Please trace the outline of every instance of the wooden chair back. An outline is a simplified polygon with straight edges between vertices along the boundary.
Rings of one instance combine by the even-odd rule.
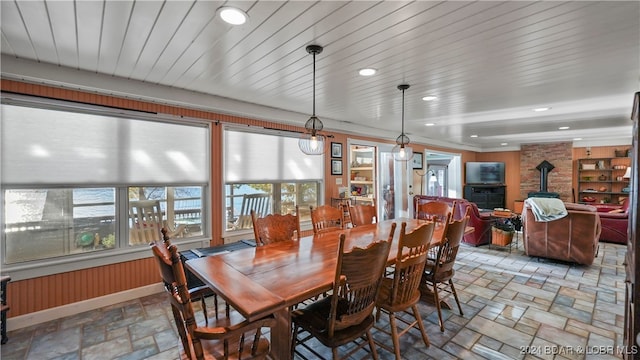
[[[344,229],[344,210],[327,205],[322,205],[315,208],[311,205],[310,212],[314,234],[323,233],[325,232]]]
[[[377,223],[377,209],[375,203],[369,205],[355,205],[349,206],[349,213],[351,220],[352,225],[355,227],[370,224]]]
[[[259,218],[255,211],[251,210],[251,214],[256,244],[258,246],[284,241],[300,240],[300,227],[298,211],[298,206],[296,206],[296,215],[288,214],[284,215],[276,214],[270,214]]]
[[[175,245],[171,244],[165,230],[163,234],[163,240],[155,240],[149,243],[158,264],[160,274],[171,302],[172,310],[181,342],[183,347],[189,358],[192,358],[191,351],[198,351],[193,349],[189,340],[186,322],[189,318],[191,323],[195,324],[195,316],[191,303],[190,296],[187,285],[186,276]],[[198,344],[200,353],[202,350],[201,345]]]
[[[462,308],[452,279],[455,273],[454,266],[455,261],[469,218],[469,206],[460,220],[451,220],[451,215],[449,214],[445,227],[442,242],[435,248],[436,252],[434,259],[429,258],[425,266],[425,272],[423,276],[423,281],[427,284],[432,284],[432,292],[438,315],[440,330],[444,333],[444,322],[442,316],[439,295],[439,290],[448,291],[453,294],[460,313],[463,316]],[[447,285],[451,289],[447,290]],[[430,249],[430,256],[432,255]]]
[[[340,233],[340,242],[329,318],[328,336],[332,337],[336,331],[362,323],[366,318],[372,315],[388,257],[395,227],[395,222],[391,230],[391,234],[388,240],[375,242],[364,248],[354,248],[350,250],[345,250],[345,235]]]
[[[453,277],[454,273],[454,264],[460,244],[464,235],[465,229],[469,219],[468,211],[462,219],[458,220],[451,220],[445,224],[443,243],[438,248],[438,252],[435,261],[433,271],[433,277],[434,281],[439,282],[447,281]]]
[[[391,277],[387,274],[383,280],[382,286],[376,302],[378,320],[382,312],[388,313],[390,331],[385,327],[375,326],[383,333],[390,334],[393,346],[389,346],[387,342],[378,342],[378,345],[394,353],[397,359],[401,359],[400,346],[400,337],[406,333],[413,327],[419,330],[425,346],[430,346],[430,342],[421,318],[417,305],[421,297],[420,287],[429,249],[436,223],[432,222],[424,223],[410,233],[406,233],[406,223],[402,222],[399,238],[397,256]],[[404,329],[400,329],[399,324],[407,325]],[[406,313],[401,316],[395,316],[399,312]],[[413,320],[409,320],[409,315],[413,315]]]
[[[271,212],[271,202],[270,204],[271,195],[267,193],[260,193],[256,194],[244,194],[241,211],[234,225],[234,229],[249,229],[252,225],[251,211],[255,212],[257,217],[263,217],[267,215]]]
[[[235,324],[229,324],[229,321],[224,321],[224,326],[208,327],[197,327],[183,266],[178,254],[177,246],[170,243],[168,229],[162,228],[163,241],[158,240],[151,242],[150,246],[159,266],[160,273],[169,297],[175,322],[181,342],[184,353],[188,359],[264,359],[270,351],[270,342],[262,336],[263,328],[271,328],[276,324],[273,316],[251,322],[245,320]]]
[[[407,308],[414,304],[419,300],[420,296],[419,288],[424,270],[426,260],[435,227],[435,222],[428,222],[420,226],[409,233],[406,233],[406,223],[402,222],[398,246],[398,253],[403,255],[397,257],[394,268],[392,284],[389,296],[389,305],[392,306]]]
[[[418,219],[433,220],[431,221],[443,222],[446,220],[447,214],[451,212],[452,210],[448,203],[435,201],[431,201],[433,202],[429,202],[418,204],[416,211],[415,218]],[[454,207],[455,209],[455,202]]]

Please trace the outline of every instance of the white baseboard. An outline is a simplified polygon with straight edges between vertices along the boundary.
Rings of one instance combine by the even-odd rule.
[[[7,319],[7,331],[15,330],[76,314],[115,304],[158,293],[165,291],[162,282],[125,291],[86,300],[22,315],[12,317]]]

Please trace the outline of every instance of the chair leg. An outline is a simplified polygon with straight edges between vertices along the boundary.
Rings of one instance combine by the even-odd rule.
[[[412,305],[412,310],[418,326],[421,333],[422,338],[424,342],[427,347],[430,347],[430,342],[423,323],[419,312],[417,306],[418,305]]]
[[[460,302],[458,298],[457,293],[454,286],[452,279],[450,279],[449,282],[449,284],[451,288],[453,294],[459,310],[460,311],[460,315],[463,316],[463,313]]]
[[[218,319],[218,298],[216,293],[213,294],[214,304],[214,308],[216,320]]]
[[[389,323],[391,330],[391,334],[393,345],[396,360],[400,360],[401,359],[400,350],[399,338],[395,316],[394,312],[389,312]]]
[[[208,326],[208,315],[206,303],[205,299],[206,299],[204,295],[202,295],[201,298],[201,303],[204,316],[205,320],[205,325]]]
[[[293,359],[295,356],[295,350],[297,343],[298,327],[294,325],[293,328],[291,346],[291,358]]]
[[[366,334],[369,344],[370,349],[371,351],[372,357],[374,360],[378,360],[378,356],[375,344],[370,330],[367,330]]]
[[[433,282],[433,287],[434,301],[436,306],[439,319],[440,331],[444,333],[444,328],[442,316],[441,311],[440,299],[439,298],[437,283]]]
[[[182,342],[183,348],[188,358],[191,358],[191,349],[190,345],[184,325],[183,319],[179,309],[172,305],[172,311],[181,342]]]

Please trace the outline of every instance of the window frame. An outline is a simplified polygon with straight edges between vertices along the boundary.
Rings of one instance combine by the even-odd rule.
[[[317,182],[319,190],[317,196],[319,206],[324,204],[325,186],[325,180],[324,176],[319,179],[309,179],[299,180],[285,179],[258,181],[253,180],[226,182],[227,174],[225,173],[226,169],[224,163],[228,161],[226,151],[223,150],[222,156],[223,168],[222,167],[221,182],[222,206],[220,215],[222,227],[222,236],[226,243],[235,241],[246,240],[249,236],[252,240],[254,236],[253,229],[228,230],[226,224],[226,214],[227,208],[226,203],[227,197],[226,186],[236,184],[255,184],[259,183],[275,185],[280,185],[290,183]],[[282,130],[268,129],[260,127],[252,128],[240,127],[236,125],[228,124],[223,128],[223,132],[230,131],[265,134],[269,135],[296,138],[301,134]],[[301,231],[312,230],[311,220],[300,222]],[[321,160],[322,168],[321,173],[324,174],[324,170],[325,163]],[[272,203],[276,201],[273,191],[271,194]],[[224,132],[222,136],[223,142],[225,137]],[[224,149],[224,143],[221,147]],[[280,203],[280,199],[276,200]],[[323,154],[322,159],[325,159]]]
[[[209,164],[206,183],[138,184],[67,184],[28,184],[12,185],[0,184],[0,202],[4,203],[4,191],[12,189],[47,189],[114,188],[115,194],[116,248],[84,253],[72,254],[11,264],[5,264],[5,235],[2,234],[2,248],[0,260],[3,273],[11,273],[13,280],[21,280],[107,265],[150,257],[148,246],[129,246],[128,187],[146,187],[152,186],[161,187],[197,186],[202,188],[202,235],[172,240],[184,249],[208,246],[212,235],[211,208],[212,171]],[[1,92],[0,105],[13,105],[46,109],[115,117],[123,117],[127,119],[169,123],[202,127],[206,129],[208,165],[213,155],[212,121],[185,117],[177,117],[161,114],[86,104],[69,101],[50,99],[34,96],[7,93]],[[0,219],[3,230],[5,226],[4,215]]]

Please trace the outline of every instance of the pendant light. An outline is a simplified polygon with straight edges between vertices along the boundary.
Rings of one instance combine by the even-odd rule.
[[[325,136],[318,134],[323,128],[323,122],[316,116],[315,109],[315,61],[316,55],[321,53],[323,49],[320,45],[310,45],[305,48],[307,52],[313,55],[313,112],[311,117],[306,121],[305,126],[306,132],[301,135],[298,145],[302,152],[308,155],[322,155],[325,150]]]
[[[410,141],[409,137],[405,135],[404,130],[404,108],[405,102],[404,98],[405,90],[411,86],[407,84],[400,84],[397,88],[402,91],[402,130],[401,135],[397,137],[396,142],[397,145],[393,148],[392,153],[395,160],[405,162],[411,160],[413,157],[413,149],[409,146]]]

